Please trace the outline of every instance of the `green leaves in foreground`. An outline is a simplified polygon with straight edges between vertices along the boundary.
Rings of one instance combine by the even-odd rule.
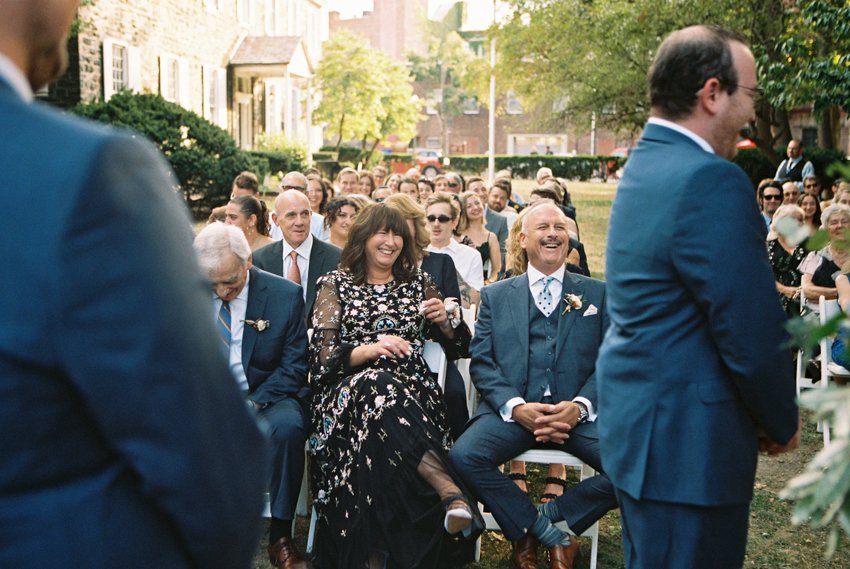
[[[827,422],[832,433],[830,445],[819,452],[807,466],[805,472],[790,480],[780,494],[781,498],[795,501],[792,522],[796,525],[807,523],[816,528],[831,527],[826,554],[828,558],[835,552],[839,538],[839,527],[850,536],[850,387],[830,387],[826,389],[812,389],[801,396],[801,404],[814,411],[814,420]]]

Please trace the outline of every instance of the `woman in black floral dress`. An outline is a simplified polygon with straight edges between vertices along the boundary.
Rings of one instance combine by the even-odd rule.
[[[471,333],[463,323],[450,318],[433,280],[416,268],[416,255],[406,222],[399,213],[383,204],[374,204],[361,211],[353,225],[338,269],[319,280],[313,323],[311,355],[313,398],[313,430],[309,441],[314,460],[314,504],[318,515],[316,564],[323,569],[374,567],[437,567],[446,534],[471,534],[482,527],[479,513],[460,488],[445,459],[449,439],[445,419],[445,407],[437,385],[422,356],[425,338],[438,340],[450,359],[466,356]]]
[[[795,220],[800,224],[804,224],[804,212],[798,205],[782,205],[775,211],[767,242],[767,250],[781,304],[789,318],[800,314],[800,302],[801,273],[799,266],[808,253],[803,243],[791,245],[781,233],[777,231],[777,223],[780,219],[789,217]]]

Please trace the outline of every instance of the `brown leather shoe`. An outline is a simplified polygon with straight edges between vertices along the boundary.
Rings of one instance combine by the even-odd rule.
[[[268,546],[269,561],[276,569],[307,569],[307,564],[297,553],[291,538],[287,537],[283,537],[273,544]]]
[[[579,545],[576,538],[572,536],[570,546],[559,545],[549,549],[549,565],[550,569],[573,569],[579,553]]]
[[[524,537],[514,542],[511,557],[511,564],[514,569],[536,569],[537,565],[537,548],[539,544],[538,539],[528,532]]]

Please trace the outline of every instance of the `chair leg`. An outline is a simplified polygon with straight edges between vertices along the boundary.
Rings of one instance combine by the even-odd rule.
[[[312,512],[310,519],[307,542],[305,549],[305,552],[307,555],[312,554],[314,546],[315,532],[316,531],[317,515],[315,507],[313,507]]]

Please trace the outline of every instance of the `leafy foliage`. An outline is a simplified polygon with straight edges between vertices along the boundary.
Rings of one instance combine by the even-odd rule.
[[[268,159],[270,170],[281,177],[288,172],[303,170],[308,161],[309,152],[307,146],[303,142],[291,141],[282,133],[270,135],[264,133],[259,136],[257,147],[258,151],[251,153]]]
[[[72,109],[73,113],[112,125],[133,129],[150,139],[166,157],[176,175],[187,203],[194,215],[201,218],[206,217],[211,209],[225,202],[229,196],[232,181],[239,172],[249,169],[262,179],[268,171],[268,161],[240,150],[227,132],[193,112],[167,101],[158,95],[122,92],[115,95],[107,102],[97,102],[81,104]]]
[[[381,51],[371,48],[361,36],[345,31],[336,34],[323,46],[324,56],[316,71],[316,76],[323,98],[314,113],[314,121],[327,124],[326,133],[338,137],[337,152],[342,142],[353,139],[362,140],[364,148],[367,141],[372,141],[372,149],[393,134],[404,141],[413,137],[420,112],[420,105],[413,97],[410,74],[404,66]]]

